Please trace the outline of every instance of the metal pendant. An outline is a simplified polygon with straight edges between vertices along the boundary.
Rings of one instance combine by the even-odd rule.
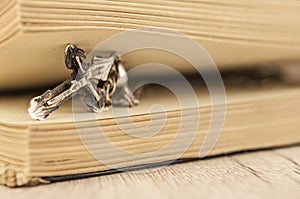
[[[69,100],[76,95],[80,95],[84,98],[84,102],[88,110],[92,112],[100,112],[111,107],[112,104],[116,104],[124,106],[136,106],[139,102],[135,97],[128,85],[128,78],[127,73],[118,56],[114,55],[106,58],[106,57],[97,56],[93,57],[91,63],[86,62],[86,55],[84,51],[72,44],[71,44],[66,47],[65,54],[65,64],[67,68],[73,71],[70,78],[66,80],[52,90],[48,90],[40,96],[35,97],[30,101],[30,105],[28,111],[32,118],[38,120],[44,120],[54,111],[59,108],[62,104]],[[117,97],[113,98],[114,93]]]

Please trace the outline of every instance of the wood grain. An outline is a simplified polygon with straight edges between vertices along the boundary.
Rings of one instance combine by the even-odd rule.
[[[256,152],[238,154],[172,165],[159,168],[147,169],[139,171],[129,172],[73,181],[64,182],[29,188],[10,189],[5,187],[0,187],[0,195],[6,199],[10,199],[22,197],[23,199],[40,197],[49,198],[126,198],[208,198],[299,198],[300,194],[300,146],[288,148]]]

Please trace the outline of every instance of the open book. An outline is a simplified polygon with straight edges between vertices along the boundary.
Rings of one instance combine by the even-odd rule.
[[[300,87],[287,85],[276,77],[270,80],[252,73],[229,75],[224,74],[227,99],[219,104],[213,104],[207,89],[199,75],[191,74],[191,84],[195,91],[196,97],[179,88],[186,101],[197,99],[197,105],[183,109],[178,99],[167,89],[156,86],[145,87],[137,97],[141,101],[137,107],[128,108],[117,107],[102,113],[89,115],[77,107],[75,100],[65,104],[45,121],[32,121],[27,112],[29,100],[37,94],[41,94],[45,85],[54,85],[68,77],[69,73],[63,65],[64,47],[69,43],[79,44],[82,48],[90,50],[101,41],[121,31],[150,26],[174,29],[194,39],[205,47],[221,70],[240,70],[236,68],[266,62],[274,62],[284,60],[296,60],[300,58],[300,31],[299,2],[295,0],[282,1],[270,0],[265,2],[259,1],[233,0],[224,2],[220,0],[194,1],[154,1],[147,0],[109,1],[87,1],[3,0],[0,4],[0,57],[1,61],[0,86],[2,93],[0,99],[0,183],[11,187],[53,182],[97,175],[151,164],[174,161],[180,159],[198,158],[241,151],[298,144],[300,143],[299,125]],[[161,52],[157,59],[185,73],[192,73],[186,63]],[[208,134],[212,119],[212,110],[221,110],[222,106],[226,108],[226,114],[223,126],[222,114],[218,115],[222,129],[219,134],[215,132]],[[123,60],[128,69],[149,60],[149,52],[145,53],[126,55]],[[13,89],[36,88],[27,93],[17,94]],[[169,81],[175,81],[165,73]],[[153,106],[158,103],[161,107]]]
[[[224,2],[223,0],[167,1],[136,0],[116,1],[100,1],[94,0],[82,1],[65,0],[59,1],[31,0],[1,0],[0,5],[0,58],[1,62],[0,89],[35,87],[49,83],[55,83],[67,77],[68,73],[64,68],[62,63],[64,46],[69,43],[77,44],[88,52],[105,39],[122,31],[147,27],[155,27],[171,29],[180,32],[197,41],[206,49],[220,68],[228,68],[268,61],[298,59],[300,55],[300,36],[299,0],[270,0],[262,2],[261,0],[232,0]],[[124,60],[128,68],[147,61],[148,53],[135,56],[125,56]],[[171,59],[167,62],[177,68],[185,68],[182,63]]]

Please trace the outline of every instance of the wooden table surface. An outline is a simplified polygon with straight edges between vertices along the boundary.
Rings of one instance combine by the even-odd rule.
[[[290,147],[288,148],[277,149],[255,152],[243,153],[232,155],[206,159],[207,160],[194,161],[162,167],[132,172],[120,173],[92,178],[58,183],[35,187],[27,188],[10,189],[5,187],[0,187],[0,198],[7,199],[21,198],[24,199],[43,198],[47,199],[60,198],[144,198],[223,198],[291,198],[300,199],[300,147]]]

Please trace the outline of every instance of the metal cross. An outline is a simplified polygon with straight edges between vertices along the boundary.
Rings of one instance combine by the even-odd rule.
[[[53,89],[47,91],[41,95],[33,98],[30,102],[30,105],[28,111],[30,115],[33,119],[42,120],[46,119],[51,113],[57,109],[64,103],[76,95],[80,95],[84,98],[84,102],[88,110],[92,112],[100,112],[108,108],[113,104],[117,104],[125,106],[133,106],[138,104],[139,102],[134,96],[132,91],[128,86],[128,77],[125,69],[121,62],[119,57],[115,55],[106,58],[99,56],[93,57],[91,63],[86,63],[86,55],[84,51],[72,44],[71,44],[66,47],[65,54],[65,66],[73,71],[70,78],[66,80]],[[116,98],[111,97],[117,92],[118,94]]]

